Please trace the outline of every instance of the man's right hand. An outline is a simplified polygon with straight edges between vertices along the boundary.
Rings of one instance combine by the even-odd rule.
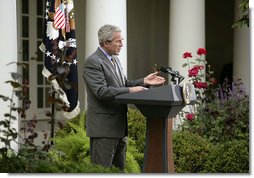
[[[129,87],[129,92],[131,93],[138,92],[146,90],[147,90],[149,89],[141,86],[136,86],[134,87]]]

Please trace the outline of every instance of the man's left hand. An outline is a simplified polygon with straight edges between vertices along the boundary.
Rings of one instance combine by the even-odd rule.
[[[162,77],[158,76],[159,71],[158,73],[158,71],[155,72],[148,75],[144,78],[144,84],[149,85],[160,85],[164,83],[165,81],[166,80]]]

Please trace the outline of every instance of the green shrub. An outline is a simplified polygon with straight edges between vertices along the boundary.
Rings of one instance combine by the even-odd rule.
[[[230,141],[220,144],[211,144],[208,140],[203,138],[197,134],[186,131],[175,131],[173,134],[173,147],[175,170],[178,173],[249,173],[249,148],[248,141],[242,140],[236,140]]]
[[[212,151],[207,158],[207,160],[205,164],[204,165],[204,171],[201,172],[212,173],[249,173],[249,146],[247,141],[240,140],[233,140],[235,141],[230,141],[220,145],[215,146]]]
[[[63,152],[61,152],[57,150],[52,150],[49,156],[53,158],[54,158],[54,166],[57,168],[58,172],[65,173],[119,173],[123,172],[121,171],[117,168],[108,168],[98,165],[92,164],[89,159],[77,160],[67,158],[69,157]]]
[[[178,173],[198,173],[203,170],[204,170],[204,164],[212,148],[212,144],[211,144],[206,140],[201,137],[197,134],[192,133],[187,131],[175,131],[173,134],[173,149],[174,159],[175,171]]]
[[[89,139],[86,135],[86,132],[84,128],[85,120],[85,115],[86,114],[82,113],[81,114],[74,118],[68,121],[67,121],[66,125],[57,135],[54,140],[55,140],[55,145],[54,149],[63,152],[67,157],[69,159],[77,161],[80,161],[84,159],[89,159]]]
[[[80,112],[77,116],[67,121],[64,127],[60,129],[56,132],[56,137],[64,137],[71,132],[75,130],[70,126],[72,125],[73,127],[73,124],[78,126],[79,128],[83,130],[85,128],[86,112]],[[71,125],[68,123],[72,123]]]
[[[129,137],[128,139],[127,154],[126,163],[127,161],[127,167],[129,171],[127,172],[132,173],[139,173],[141,172],[142,164],[144,156],[144,154],[139,152],[136,146],[136,141]],[[140,163],[141,161],[141,165]]]
[[[19,155],[13,154],[4,159],[0,159],[0,172],[5,173],[120,173],[121,171],[116,168],[107,168],[97,165],[92,164],[88,161],[84,160],[80,162],[69,159],[67,159],[63,153],[55,151],[45,152],[40,151],[32,152],[29,150],[22,150]]]
[[[67,120],[66,126],[57,133],[55,139],[56,144],[54,149],[61,154],[62,154],[61,162],[67,162],[67,165],[71,164],[67,161],[70,160],[78,162],[84,162],[81,164],[85,164],[84,163],[90,167],[92,167],[93,164],[90,163],[89,143],[89,139],[86,135],[85,124],[85,117],[86,117],[85,113],[81,113],[80,115],[68,121]],[[125,172],[130,173],[138,173],[140,172],[140,168],[136,160],[135,159],[135,155],[138,155],[138,152],[133,141],[129,137],[129,141],[127,149],[126,161],[126,165]],[[104,173],[106,169],[106,172],[111,169],[106,168],[103,172],[103,167],[98,166],[100,167],[98,168]],[[115,172],[120,172],[120,170],[116,168],[115,168],[110,171],[112,172],[117,171]],[[93,170],[97,172],[95,168],[91,170]],[[87,170],[82,170],[85,171]]]
[[[16,172],[18,169],[18,172],[22,172],[25,168],[21,161],[19,157],[14,154],[16,153],[9,153],[7,157],[0,156],[0,171],[1,173],[5,173]]]
[[[2,158],[1,156],[0,161],[0,172],[11,173],[30,173],[51,172],[59,172],[59,171],[53,162],[53,160],[49,157],[47,152],[31,150],[32,149],[21,148],[23,149],[20,149],[18,154],[14,153],[15,152],[8,154],[8,157]]]
[[[141,168],[142,168],[143,162],[145,145],[146,135],[146,118],[141,114],[139,110],[135,109],[129,109],[128,112],[128,128],[129,138],[131,138],[135,143],[135,148],[136,148],[138,152],[136,152],[134,156],[138,163]]]

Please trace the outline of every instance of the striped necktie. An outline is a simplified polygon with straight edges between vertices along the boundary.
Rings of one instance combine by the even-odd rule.
[[[115,60],[116,59],[112,57],[111,60],[113,64],[113,65],[115,68],[116,69],[117,69],[117,65]]]
[[[117,72],[117,76],[120,80],[122,84],[124,84],[120,70],[120,68],[118,66],[116,61],[114,57],[111,58],[114,68],[115,66],[116,74]]]

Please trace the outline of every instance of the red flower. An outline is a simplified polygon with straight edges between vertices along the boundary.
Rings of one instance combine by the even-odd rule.
[[[206,55],[207,53],[207,52],[205,48],[198,48],[197,53],[199,55],[203,55],[201,54]]]
[[[186,52],[183,54],[183,58],[189,58],[187,57],[192,58],[192,54],[190,52]]]
[[[197,67],[200,69],[198,70],[201,70],[205,68],[203,67],[205,66],[201,65]]]
[[[217,84],[217,80],[215,78],[211,78],[210,81],[213,85]]]
[[[198,74],[199,70],[199,66],[194,66],[192,69],[188,70],[189,74],[188,75],[189,77],[193,77],[191,76],[196,77]]]
[[[185,114],[187,115],[185,116],[187,120],[192,121],[194,118],[194,114],[192,113],[187,113],[189,114]]]
[[[197,88],[201,89],[202,88],[207,88],[208,87],[207,83],[203,82],[199,82],[197,81],[195,82],[194,83],[194,87]]]

